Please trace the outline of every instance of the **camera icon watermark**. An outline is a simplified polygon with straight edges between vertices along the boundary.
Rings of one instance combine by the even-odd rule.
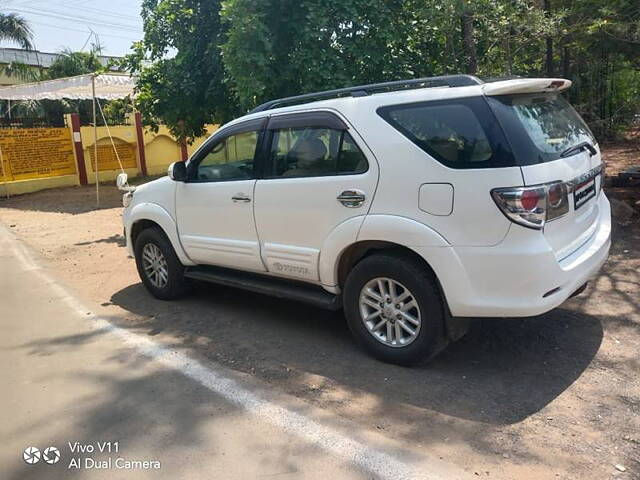
[[[25,462],[30,465],[36,464],[40,461],[41,455],[40,450],[36,447],[31,446],[26,448],[23,452],[23,458]]]
[[[60,459],[61,455],[59,449],[53,446],[48,446],[42,453],[38,447],[30,446],[25,448],[23,452],[23,459],[26,464],[31,465],[37,464],[41,459],[46,463],[52,465],[57,463]]]
[[[55,447],[51,446],[47,448],[46,448],[43,453],[43,458],[45,462],[49,464],[53,464],[57,463],[60,459],[60,450]]]

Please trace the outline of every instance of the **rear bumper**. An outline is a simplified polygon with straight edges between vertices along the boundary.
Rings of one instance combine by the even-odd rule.
[[[522,317],[538,315],[553,309],[561,304],[598,272],[607,259],[610,246],[611,222],[610,205],[603,192],[598,199],[599,214],[593,234],[578,249],[559,261],[541,232],[523,228],[513,225],[502,243],[492,247],[457,247],[439,248],[437,252],[432,249],[416,249],[432,266],[440,281],[452,315],[464,317]]]

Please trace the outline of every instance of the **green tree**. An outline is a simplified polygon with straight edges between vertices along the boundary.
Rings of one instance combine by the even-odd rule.
[[[12,13],[8,14],[0,13],[0,41],[4,40],[15,43],[25,49],[33,49],[33,34],[26,20],[22,17]],[[13,77],[25,81],[36,81],[38,72],[31,67],[19,62],[12,62],[5,65],[0,65],[0,72],[9,77]]]
[[[555,0],[558,8],[564,9],[565,17],[562,24],[561,55],[555,60],[562,65],[562,75],[575,81],[569,92],[570,99],[601,138],[613,137],[626,128],[640,110],[640,10],[636,0],[613,0],[606,2],[587,0],[576,2],[569,0]]]
[[[222,121],[273,98],[364,83],[466,72],[485,77],[512,75],[531,76],[562,75],[575,81],[569,96],[599,131],[609,135],[628,124],[638,108],[638,80],[640,43],[637,0],[581,0],[371,0],[143,0],[144,37],[127,60],[127,69],[139,75],[138,105],[147,123],[166,122],[179,137],[190,138],[201,134],[204,123]]]
[[[391,0],[323,0],[288,1],[284,0],[228,0],[223,4],[222,17],[227,29],[226,41],[222,46],[224,62],[230,82],[242,106],[248,108],[266,99],[303,92],[376,81],[465,72],[490,76],[521,73],[527,74],[540,69],[543,42],[536,39],[554,33],[558,22],[527,0],[496,1],[492,0]]]
[[[33,35],[30,27],[27,21],[22,17],[13,13],[6,14],[0,13],[0,40],[6,40],[17,44],[22,48],[30,50],[33,49]]]
[[[0,66],[0,73],[2,73],[8,77],[18,79],[27,82],[36,82],[40,77],[40,70],[24,63],[20,62],[11,62]]]
[[[400,78],[404,78],[433,73],[435,64],[432,60],[422,61],[431,50],[435,51],[442,46],[439,41],[426,38],[421,34],[430,29],[428,25],[420,26],[411,6],[421,3],[402,0],[354,0],[350,1],[328,0],[320,2],[316,0],[289,1],[269,0],[229,0],[223,3],[222,17],[227,30],[225,42],[222,46],[223,58],[229,81],[243,108],[249,108],[267,99],[311,91]],[[420,51],[426,46],[428,51]]]
[[[212,0],[144,0],[142,4],[142,15],[144,22],[144,39],[134,44],[132,54],[128,56],[125,62],[126,69],[139,76],[136,102],[146,124],[156,127],[159,120],[167,124],[173,134],[182,139],[190,140],[203,134],[205,124],[225,121],[237,113],[225,81],[220,49],[222,34],[220,19],[220,2]]]
[[[89,52],[76,52],[66,49],[59,53],[59,54],[43,76],[46,79],[54,79],[80,75],[97,72],[102,70],[103,66],[99,59],[100,47],[93,46]]]

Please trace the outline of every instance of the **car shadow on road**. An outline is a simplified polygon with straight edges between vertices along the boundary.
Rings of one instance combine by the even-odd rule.
[[[597,317],[562,308],[534,318],[518,319],[482,319],[474,321],[468,334],[427,365],[407,368],[384,364],[369,357],[357,348],[350,336],[341,312],[328,312],[304,305],[229,288],[200,284],[191,296],[179,302],[165,303],[152,298],[138,283],[113,294],[111,302],[139,316],[137,320],[123,320],[120,325],[153,335],[161,333],[180,338],[184,348],[242,371],[250,372],[267,381],[281,383],[285,389],[294,394],[313,395],[308,385],[310,375],[316,375],[363,395],[372,394],[380,403],[379,408],[387,413],[399,405],[408,405],[471,421],[500,425],[516,423],[545,407],[577,379],[596,355],[603,337],[602,325]]]

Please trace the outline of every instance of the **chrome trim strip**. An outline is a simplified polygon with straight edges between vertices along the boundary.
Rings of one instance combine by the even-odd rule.
[[[602,174],[603,168],[602,164],[599,165],[580,175],[571,180],[566,182],[568,193],[573,193],[576,187],[600,174]]]

